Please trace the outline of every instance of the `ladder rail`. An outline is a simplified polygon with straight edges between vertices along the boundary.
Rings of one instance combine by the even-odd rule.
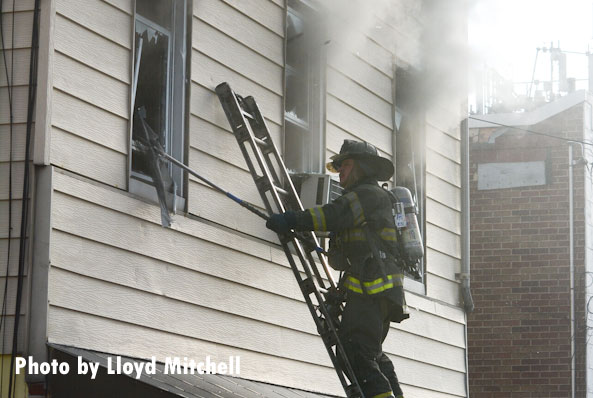
[[[283,199],[290,199],[289,205],[296,206],[296,210],[304,210],[282,158],[270,135],[267,125],[253,97],[244,98],[235,94],[227,83],[223,83],[216,87],[216,92],[241,150],[265,207],[269,214],[288,210]],[[331,288],[336,288],[336,283],[324,255],[317,250],[317,262],[312,254],[312,250],[306,250],[295,233],[278,234],[280,243],[286,255],[299,286],[342,385],[348,397],[365,397],[355,375],[337,331],[336,321],[330,313],[325,302],[324,293],[328,292],[323,278],[318,269],[318,263],[323,268]],[[308,240],[319,246],[319,242],[312,230],[304,233]],[[299,269],[295,256],[299,261],[301,266]],[[312,302],[314,296],[316,303]],[[254,163],[252,156],[256,158]]]
[[[263,135],[267,137],[268,141],[267,143],[271,149],[270,154],[273,154],[275,160],[279,166],[282,176],[276,176],[276,178],[284,180],[295,199],[299,210],[305,210],[293,184],[285,164],[270,136],[267,124],[255,102],[254,98],[252,96],[245,98],[245,102],[252,112],[258,127],[254,128],[254,132],[263,132]],[[336,289],[337,285],[326,258],[323,254],[318,252],[317,254],[319,262],[320,262],[331,287]],[[312,231],[308,231],[304,234],[314,242],[316,246],[319,246],[319,241],[316,235]],[[275,169],[272,166],[269,156],[265,156],[267,163],[275,173]],[[320,283],[322,283],[322,278],[319,274]]]

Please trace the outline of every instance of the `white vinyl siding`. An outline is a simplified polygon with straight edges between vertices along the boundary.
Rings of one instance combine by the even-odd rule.
[[[53,72],[51,78],[53,83],[51,120],[50,163],[59,167],[121,189],[127,189],[127,175],[129,131],[128,123],[130,104],[131,58],[131,36],[133,21],[131,14],[106,2],[97,0],[82,2],[71,0],[55,0]]]
[[[56,6],[51,96],[50,163],[54,166],[51,223],[48,338],[50,342],[137,357],[187,356],[197,358],[241,355],[241,377],[337,395],[344,395],[283,252],[274,244],[276,236],[265,228],[265,222],[191,176],[188,183],[187,214],[175,215],[171,229],[161,228],[159,207],[126,193],[129,137],[129,118],[134,4],[132,0],[54,0]],[[283,0],[193,0],[191,20],[191,63],[188,105],[187,162],[191,168],[238,196],[261,207],[260,198],[214,90],[224,80],[239,94],[255,96],[277,146],[281,148],[284,118],[284,19],[286,11]],[[460,167],[459,136],[445,112],[427,115],[427,250],[427,295],[407,294],[412,319],[393,325],[384,349],[393,360],[407,396],[465,397],[465,365],[464,314],[459,305],[458,285],[454,276],[460,266]],[[401,63],[418,63],[412,54],[402,54],[385,39],[404,35],[385,22],[382,35],[362,36],[357,52],[336,40],[328,47],[327,90],[326,157],[338,152],[343,139],[364,139],[377,146],[383,157],[392,158],[392,104],[393,52]],[[0,140],[6,141],[5,89],[0,79]],[[14,103],[25,105],[26,89],[17,86]],[[24,116],[17,114],[17,128],[23,131]],[[5,162],[6,151],[0,144],[0,161]],[[0,179],[0,195],[7,190]]]
[[[204,176],[212,180],[217,175],[225,178],[217,183],[242,199],[263,207],[262,203],[214,90],[217,85],[226,81],[237,94],[254,96],[265,118],[276,145],[280,148],[283,117],[283,30],[278,28],[283,25],[284,9],[271,2],[258,2],[258,6],[213,0],[197,0],[193,2],[192,49],[192,79],[190,105],[190,134],[189,167],[201,170]],[[271,241],[276,241],[275,235],[266,229],[263,221],[256,216],[237,207],[235,203],[222,197],[219,193],[190,176],[188,212],[226,226]],[[264,15],[272,19],[264,26],[259,21]],[[224,143],[223,151],[212,151],[208,148],[213,145],[220,147]],[[255,16],[244,13],[251,10]]]
[[[462,240],[460,203],[461,193],[461,149],[460,132],[461,108],[455,104],[438,104],[431,107],[426,115],[426,171],[427,175],[426,184],[427,200],[426,204],[427,224],[426,240],[427,244],[427,295],[454,305],[460,305],[462,301],[459,284],[454,274],[460,272],[461,244]]]
[[[150,356],[160,353],[168,355],[220,355],[217,346],[223,344],[228,352],[246,353],[249,363],[242,356],[243,377],[295,386],[309,376],[301,372],[320,372],[327,377],[311,387],[319,391],[341,393],[326,354],[283,254],[280,250],[189,219],[179,221],[173,231],[160,227],[158,208],[106,188],[57,172],[54,176],[54,194],[50,289],[50,342],[73,344],[72,337],[84,347],[106,351]],[[425,388],[440,390],[443,374],[451,382],[463,377],[464,356],[463,319],[458,310],[409,294],[412,319],[393,327],[384,348],[394,360],[404,384],[416,385],[414,370],[420,368],[426,378]],[[257,373],[261,362],[291,370],[291,376],[279,378],[275,372]],[[93,332],[75,336],[73,331],[59,324],[61,319],[69,319],[74,328],[93,327]],[[160,334],[159,348],[140,347],[140,343]],[[224,249],[222,245],[232,240],[235,250]],[[108,330],[120,330],[119,334],[110,334]],[[65,289],[66,284],[78,289]],[[175,343],[184,340],[182,347]]]

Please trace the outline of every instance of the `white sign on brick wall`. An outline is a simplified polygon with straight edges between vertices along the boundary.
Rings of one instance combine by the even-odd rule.
[[[545,161],[533,161],[531,162],[516,162],[494,163],[486,163],[478,164],[478,190],[487,190],[520,187],[546,185]]]

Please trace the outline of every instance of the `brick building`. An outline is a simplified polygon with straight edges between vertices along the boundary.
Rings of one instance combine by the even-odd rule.
[[[591,325],[585,311],[585,303],[591,295],[591,278],[586,276],[591,270],[591,148],[587,145],[571,144],[566,140],[591,141],[591,98],[583,91],[570,94],[531,112],[516,114],[481,115],[470,119],[471,239],[471,279],[475,310],[468,319],[469,381],[471,398],[510,397],[590,397],[593,392],[585,393],[588,385],[591,390],[591,370],[586,371],[586,362],[591,363],[591,348],[586,346]],[[571,344],[571,323],[570,264],[569,145],[573,146],[574,244],[574,352]],[[574,396],[572,389],[573,376],[575,380]]]

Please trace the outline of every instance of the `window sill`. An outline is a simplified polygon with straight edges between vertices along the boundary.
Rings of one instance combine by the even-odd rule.
[[[134,178],[130,178],[129,185],[129,192],[134,195],[138,196],[151,202],[157,205],[160,205],[155,187],[148,183]],[[178,214],[179,211],[183,211],[186,207],[186,199],[168,192],[165,193],[167,203],[174,203],[176,208],[168,208],[174,214]]]
[[[417,281],[409,277],[405,277],[404,280],[404,290],[407,291],[421,295],[426,295],[426,288],[423,282],[424,281]]]

